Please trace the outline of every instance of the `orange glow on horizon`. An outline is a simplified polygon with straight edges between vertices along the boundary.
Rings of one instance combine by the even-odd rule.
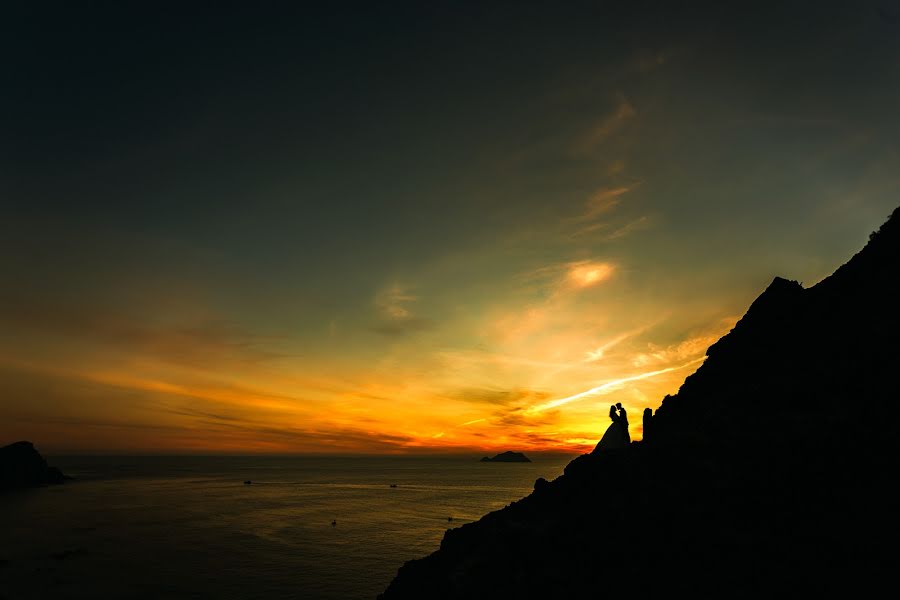
[[[112,447],[124,451],[203,452],[343,453],[491,452],[515,449],[520,451],[582,453],[590,451],[606,428],[607,404],[621,402],[632,415],[639,415],[646,406],[656,407],[660,398],[677,390],[687,369],[703,361],[702,355],[674,365],[687,352],[702,352],[703,344],[689,340],[673,344],[670,351],[645,352],[643,344],[634,349],[624,342],[634,331],[613,337],[603,355],[586,362],[583,349],[593,345],[581,331],[550,338],[552,345],[534,347],[520,359],[509,360],[504,353],[436,358],[445,371],[439,376],[415,377],[415,362],[328,380],[303,375],[296,364],[248,366],[231,381],[221,379],[214,366],[178,366],[142,361],[100,369],[97,360],[84,360],[65,368],[0,356],[0,367],[26,382],[50,378],[59,382],[57,389],[82,403],[80,414],[67,425],[64,419],[42,419],[38,414],[22,416],[18,432],[0,427],[3,436],[36,438],[52,451],[86,451]],[[655,362],[661,367],[610,379],[579,392],[565,393],[565,385],[604,372],[612,374]],[[529,386],[510,390],[487,382],[500,376]],[[109,412],[109,398],[122,398],[115,412]],[[639,439],[640,423],[630,423],[633,439]],[[354,382],[352,377],[369,379],[369,383]]]
[[[604,304],[603,298],[623,284],[611,262],[588,260],[551,264],[527,275],[523,289],[489,302],[477,313],[462,312],[444,331],[419,316],[429,308],[422,286],[388,284],[373,292],[372,311],[381,324],[369,337],[340,339],[344,324],[327,322],[315,348],[317,359],[308,358],[304,347],[219,326],[139,325],[106,314],[77,317],[93,327],[54,325],[39,353],[0,351],[0,376],[13,402],[0,408],[0,436],[6,440],[31,439],[51,452],[228,452],[396,454],[400,453],[521,451],[589,452],[608,426],[608,404],[619,402],[634,416],[647,407],[657,408],[662,397],[677,391],[689,369],[703,361],[705,349],[735,324],[735,317],[720,318],[706,327],[680,328],[688,333],[672,336],[659,326],[671,322],[664,311],[617,300]],[[640,439],[641,423],[631,422],[632,439]]]

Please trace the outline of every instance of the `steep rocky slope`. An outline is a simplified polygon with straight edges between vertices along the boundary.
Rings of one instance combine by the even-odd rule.
[[[594,453],[574,459],[556,481],[538,481],[533,494],[477,521],[447,532],[437,553],[405,564],[381,598],[551,598],[686,593],[727,597],[747,597],[775,593],[865,593],[894,583],[892,552],[896,522],[897,393],[894,381],[898,371],[900,216],[898,208],[858,254],[821,283],[805,290],[799,283],[776,277],[731,331],[710,347],[704,365],[687,378],[677,394],[666,397],[648,425],[644,439],[622,450]]]

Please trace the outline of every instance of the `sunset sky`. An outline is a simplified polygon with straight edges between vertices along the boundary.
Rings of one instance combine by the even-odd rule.
[[[632,439],[641,439],[640,413],[677,389],[776,274],[811,286],[851,257],[900,202],[900,9],[896,2],[794,3],[696,3],[690,8],[635,2],[437,2],[280,7],[186,8],[186,3],[21,3],[0,13],[0,203],[0,445],[26,438],[47,452],[410,453],[441,451],[588,451],[607,428],[609,404],[620,401],[629,411]]]

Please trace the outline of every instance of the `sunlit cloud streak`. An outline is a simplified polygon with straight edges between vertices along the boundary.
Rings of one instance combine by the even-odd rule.
[[[534,406],[529,409],[530,412],[541,412],[549,409],[558,407],[587,397],[606,394],[618,389],[626,383],[634,381],[646,379],[674,371],[689,367],[705,360],[705,356],[677,366],[671,367],[622,378],[611,381],[585,391],[563,398],[554,400]]]
[[[604,358],[610,350],[624,341],[641,333],[647,329],[647,327],[644,327],[626,332],[612,339],[593,350],[586,352],[584,362],[590,363],[598,361]]]
[[[587,240],[605,242],[610,242],[624,238],[634,232],[653,226],[654,218],[652,214],[635,215],[633,210],[624,212],[617,210],[623,201],[625,195],[635,190],[642,183],[638,181],[613,187],[604,187],[590,196],[585,203],[583,211],[575,216],[566,217],[561,224],[569,231],[568,236],[572,241],[581,243]]]
[[[616,106],[613,111],[602,116],[589,127],[587,132],[576,141],[573,149],[576,154],[586,154],[593,151],[614,134],[619,132],[627,123],[637,115],[637,111],[634,105],[620,92],[616,99]]]
[[[584,213],[578,217],[578,220],[585,221],[594,219],[604,214],[609,212],[619,205],[622,196],[632,189],[628,186],[622,186],[614,188],[606,189],[601,189],[590,197],[586,204]]]

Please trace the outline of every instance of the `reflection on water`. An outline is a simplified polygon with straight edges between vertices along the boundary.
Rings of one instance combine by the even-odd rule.
[[[336,457],[50,457],[50,462],[79,480],[70,484],[1,495],[0,504],[0,598],[248,598],[371,599],[384,589],[403,562],[435,551],[445,530],[470,522],[530,493],[535,478],[553,479],[559,475],[572,456],[538,456],[533,463],[479,463],[476,457]]]

